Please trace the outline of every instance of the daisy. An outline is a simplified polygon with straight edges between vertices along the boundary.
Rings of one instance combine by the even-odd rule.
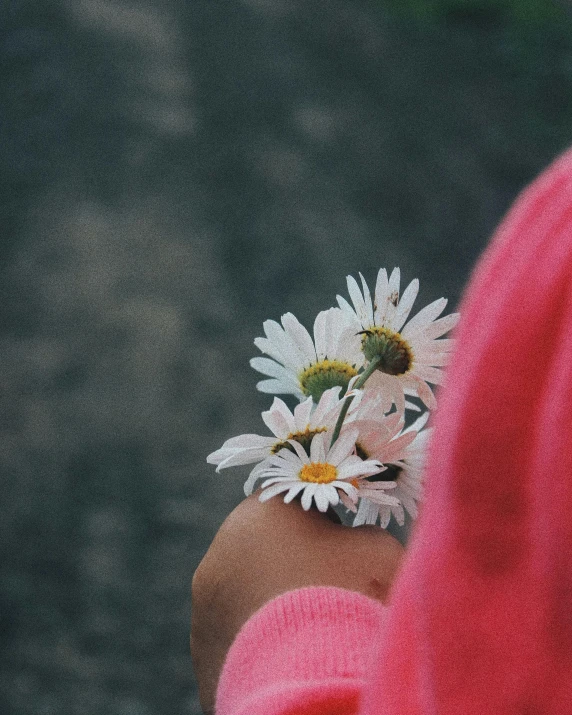
[[[324,391],[337,385],[345,391],[351,379],[355,377],[364,363],[364,357],[361,350],[361,339],[355,327],[355,319],[337,307],[318,313],[314,325],[314,339],[290,312],[282,316],[282,325],[270,319],[263,324],[266,337],[254,339],[255,345],[270,357],[255,357],[250,362],[252,367],[270,378],[257,383],[259,391],[277,394],[292,394],[302,401],[309,396],[317,403]]]
[[[353,526],[365,524],[376,524],[379,519],[381,528],[386,528],[392,515],[401,527],[404,523],[404,511],[408,512],[413,519],[418,515],[417,503],[422,499],[422,479],[427,443],[433,429],[422,429],[427,421],[429,413],[427,412],[408,428],[402,431],[398,439],[409,438],[409,442],[402,451],[398,459],[391,459],[386,462],[388,468],[383,477],[394,480],[396,485],[390,494],[397,499],[397,504],[387,504],[384,493],[379,491],[378,482],[368,482],[368,480],[359,480],[359,494],[360,500]],[[367,458],[378,458],[375,445],[365,436],[360,443],[362,457]]]
[[[379,386],[400,409],[405,407],[404,394],[418,396],[428,408],[433,409],[436,405],[435,397],[428,383],[440,384],[442,379],[442,367],[447,364],[453,341],[449,339],[437,339],[452,329],[458,321],[460,314],[452,314],[439,318],[447,303],[446,299],[440,298],[424,308],[406,323],[418,292],[419,280],[412,280],[399,299],[400,269],[395,267],[389,278],[385,269],[379,269],[373,302],[368,286],[360,273],[362,289],[351,275],[347,277],[348,290],[353,307],[341,296],[337,296],[338,304],[347,315],[353,318],[361,337],[361,348],[366,361],[370,363],[376,356],[379,360],[377,368],[368,381],[368,386]]]
[[[290,449],[289,440],[296,440],[308,453],[312,439],[316,434],[333,430],[343,401],[339,399],[340,387],[334,387],[324,392],[316,406],[311,397],[296,406],[292,412],[282,400],[276,397],[270,409],[262,413],[262,419],[274,436],[266,436],[251,434],[244,434],[227,440],[221,448],[210,454],[207,458],[208,463],[217,465],[217,472],[228,467],[260,462],[285,448]],[[251,493],[256,477],[251,475],[244,486],[247,494]]]
[[[380,388],[373,388],[364,391],[362,398],[355,409],[348,415],[344,429],[352,428],[358,430],[358,436],[356,440],[356,453],[363,459],[374,459],[384,464],[393,463],[403,458],[407,448],[415,440],[416,432],[411,428],[404,430],[404,412],[396,411],[386,415],[381,408],[385,402],[385,396]],[[426,419],[425,414],[415,425],[420,424]]]
[[[295,452],[284,449],[269,459],[258,476],[268,478],[261,484],[262,492],[259,498],[262,503],[279,494],[286,492],[283,502],[288,503],[301,493],[301,505],[307,511],[314,502],[319,511],[324,512],[331,506],[336,506],[340,500],[341,492],[354,504],[358,497],[357,481],[361,478],[379,472],[384,466],[376,460],[362,460],[353,453],[358,430],[349,429],[343,432],[333,446],[329,447],[329,435],[318,434],[312,439],[309,456],[298,442],[291,439],[290,443]]]

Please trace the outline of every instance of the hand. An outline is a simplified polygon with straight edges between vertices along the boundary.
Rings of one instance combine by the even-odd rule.
[[[261,607],[275,597],[290,590],[310,586],[335,586],[360,592],[372,598],[385,601],[400,564],[403,548],[396,539],[378,527],[344,528],[316,510],[305,512],[297,501],[287,504],[277,497],[263,504],[253,495],[240,504],[224,522],[193,577],[192,594],[191,652],[202,706],[205,713],[212,713],[218,680],[226,654],[242,625]]]

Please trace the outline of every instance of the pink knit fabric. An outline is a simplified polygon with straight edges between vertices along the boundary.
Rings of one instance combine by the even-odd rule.
[[[388,610],[359,594],[338,589],[314,588],[288,593],[266,605],[246,624],[230,650],[219,685],[216,715],[360,713],[364,715],[531,715],[572,713],[572,152],[566,153],[520,196],[478,265],[462,305],[457,347],[440,400],[427,470],[427,499]]]
[[[335,588],[308,588],[291,592],[273,600],[249,620],[233,644],[220,681],[217,700],[217,714],[250,715],[281,713],[349,713],[357,711],[359,700],[375,657],[376,634],[380,627],[384,608],[378,602],[354,592]]]

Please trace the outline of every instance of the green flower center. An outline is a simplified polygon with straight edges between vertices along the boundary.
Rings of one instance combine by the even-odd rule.
[[[301,444],[308,455],[310,454],[310,445],[313,438],[316,434],[327,431],[327,427],[319,427],[312,430],[308,428],[302,432],[290,433],[284,441],[277,442],[270,451],[274,454],[278,453],[281,449],[285,448],[295,453],[295,451],[291,444],[287,440],[294,440]]]
[[[407,341],[398,333],[383,327],[374,326],[362,332],[362,351],[369,362],[378,355],[380,359],[377,369],[387,374],[396,376],[405,374],[410,368],[413,362],[413,353]]]
[[[323,393],[328,389],[338,386],[342,387],[342,393],[346,390],[349,382],[357,373],[356,368],[347,363],[335,360],[331,360],[325,359],[314,364],[305,369],[299,376],[299,380],[301,388],[305,395],[310,395],[315,403],[318,403]]]

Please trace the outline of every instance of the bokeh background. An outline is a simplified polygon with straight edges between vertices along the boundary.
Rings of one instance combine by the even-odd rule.
[[[567,3],[533,0],[4,0],[0,9],[0,114],[1,424],[0,616],[1,638],[0,712],[6,715],[144,715],[200,712],[188,654],[189,586],[192,573],[224,517],[240,501],[246,469],[216,475],[204,458],[230,435],[263,430],[259,414],[271,400],[255,392],[256,374],[247,366],[264,319],[291,311],[307,325],[345,289],[345,275],[361,270],[372,281],[379,266],[401,266],[405,280],[421,278],[419,306],[444,294],[455,306],[475,260],[518,191],[572,139],[572,23]]]

